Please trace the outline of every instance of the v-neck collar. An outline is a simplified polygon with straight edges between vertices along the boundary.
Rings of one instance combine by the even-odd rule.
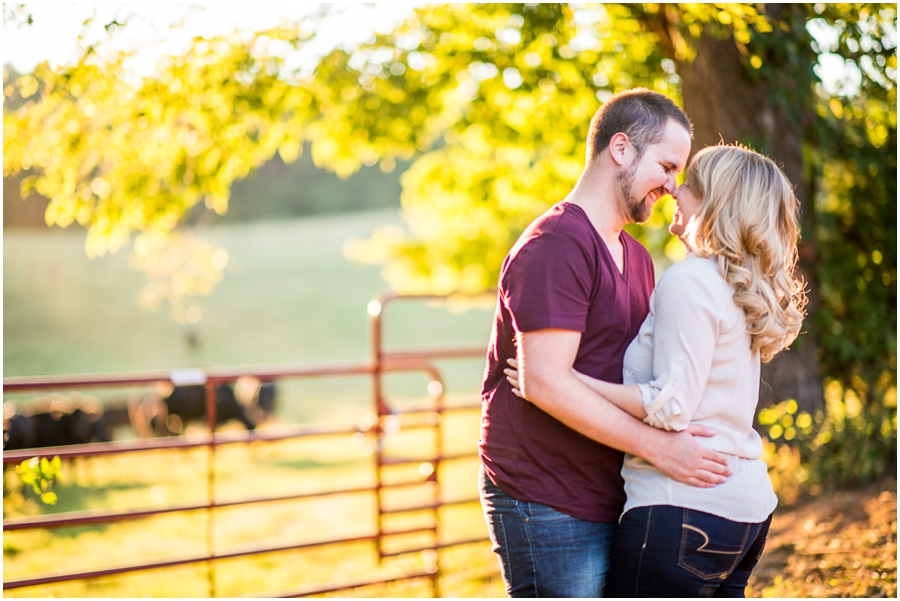
[[[611,250],[606,242],[594,226],[586,212],[581,206],[576,204],[567,202],[568,205],[577,208],[589,225],[591,230],[596,237],[603,248],[609,260],[615,268],[615,270],[624,281],[628,280],[626,275],[628,271],[629,261],[629,252],[625,237],[626,232],[623,228],[620,232],[618,237],[623,249],[622,269],[620,270],[612,254]]]

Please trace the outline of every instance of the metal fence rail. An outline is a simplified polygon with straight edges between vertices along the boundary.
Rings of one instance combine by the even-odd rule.
[[[143,386],[164,382],[178,383],[186,379],[206,385],[207,434],[201,436],[136,440],[7,451],[3,453],[4,465],[38,457],[75,458],[159,450],[208,448],[206,499],[201,502],[189,502],[148,509],[75,511],[36,517],[4,519],[3,530],[47,529],[144,519],[157,515],[206,511],[206,553],[141,563],[108,566],[100,569],[38,575],[2,583],[5,590],[207,562],[210,597],[217,594],[213,561],[291,550],[367,541],[375,543],[379,559],[426,551],[434,553],[435,561],[424,568],[385,578],[330,584],[258,594],[267,597],[294,597],[315,595],[401,580],[428,578],[435,596],[439,596],[440,563],[437,551],[448,547],[485,541],[486,537],[439,542],[437,511],[446,506],[477,502],[477,497],[442,501],[437,470],[442,462],[475,457],[475,452],[444,454],[441,423],[446,412],[478,410],[481,404],[476,401],[463,405],[444,407],[444,380],[432,361],[442,359],[484,357],[484,348],[427,349],[418,351],[389,352],[382,347],[383,308],[397,299],[441,300],[445,297],[385,295],[369,304],[372,358],[369,362],[286,369],[217,370],[94,375],[4,378],[4,392],[85,388]],[[216,499],[215,449],[223,445],[354,435],[360,432],[376,439],[372,459],[375,481],[371,486],[344,487],[312,492],[224,499]],[[377,419],[368,429],[296,427],[281,431],[216,432],[216,386],[248,375],[266,381],[303,378],[356,376],[364,375],[372,378],[372,401]],[[215,510],[228,507],[371,492],[377,500],[376,530],[369,534],[277,545],[256,545],[217,551],[214,542]],[[408,428],[433,428],[435,444],[433,452],[425,457],[387,457],[383,448],[386,419],[418,414],[428,419]],[[384,392],[382,376],[387,373],[424,371],[431,379],[429,407],[401,411],[392,407]],[[400,507],[385,507],[382,492],[425,482],[433,482],[433,500]],[[385,467],[428,462],[434,469],[423,479],[389,483],[383,481],[382,472]],[[384,523],[384,516],[423,510],[432,512],[432,526],[390,530]],[[398,550],[384,550],[384,538],[430,532],[432,542]]]

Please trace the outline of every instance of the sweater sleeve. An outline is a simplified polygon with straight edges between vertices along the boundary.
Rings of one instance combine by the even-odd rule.
[[[719,331],[716,302],[709,281],[683,267],[663,277],[655,290],[652,309],[655,313],[653,337],[652,380],[639,386],[643,405],[648,416],[643,420],[650,425],[665,430],[683,430],[687,428],[699,403],[708,379]]]

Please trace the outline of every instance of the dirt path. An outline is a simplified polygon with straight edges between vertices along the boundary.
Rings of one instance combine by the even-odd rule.
[[[897,484],[895,479],[886,479],[859,489],[822,493],[816,497],[776,510],[765,551],[750,581],[753,597],[823,598],[828,597],[897,597]]]

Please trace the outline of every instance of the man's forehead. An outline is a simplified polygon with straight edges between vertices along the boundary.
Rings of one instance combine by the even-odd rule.
[[[664,160],[674,165],[683,166],[689,156],[691,147],[691,140],[690,133],[679,124],[670,120],[667,125],[663,138],[658,145],[656,149],[660,159]]]

